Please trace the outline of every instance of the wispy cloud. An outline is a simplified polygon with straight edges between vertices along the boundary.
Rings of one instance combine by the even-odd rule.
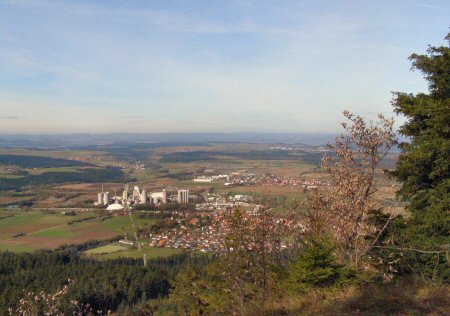
[[[417,7],[429,9],[436,10],[441,10],[445,9],[441,6],[433,4],[427,3],[410,3],[414,6],[418,6]]]
[[[61,132],[81,130],[94,132],[113,131],[169,132],[174,131],[334,131],[344,108],[360,113],[389,112],[390,91],[415,91],[427,89],[419,74],[409,72],[408,54],[426,47],[430,33],[439,40],[448,23],[448,16],[437,10],[423,10],[407,1],[354,2],[314,1],[282,2],[277,3],[254,1],[209,1],[205,3],[169,1],[101,2],[33,0],[0,0],[0,104],[2,114],[17,115],[21,120],[3,119],[0,129]],[[445,2],[432,2],[432,6],[445,6]]]
[[[18,120],[19,118],[19,116],[11,115],[0,115],[0,120]]]

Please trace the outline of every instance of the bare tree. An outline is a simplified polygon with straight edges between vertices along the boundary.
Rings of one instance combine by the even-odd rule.
[[[329,184],[314,191],[308,200],[308,227],[315,237],[325,234],[331,236],[337,244],[340,256],[343,260],[348,261],[356,266],[360,265],[360,257],[369,251],[374,244],[366,237],[379,234],[374,226],[370,224],[369,217],[371,211],[381,210],[380,201],[375,197],[376,189],[375,182],[381,161],[396,143],[395,133],[393,127],[393,119],[388,119],[379,113],[377,122],[367,122],[360,116],[345,111],[344,115],[351,123],[341,123],[347,133],[337,138],[335,144],[328,145],[333,154],[324,156],[321,166],[328,176]]]
[[[281,225],[277,218],[270,215],[264,210],[254,213],[248,213],[239,209],[234,209],[227,213],[224,219],[226,233],[223,242],[221,260],[222,275],[227,279],[232,293],[234,307],[238,312],[244,310],[246,305],[250,304],[254,304],[259,307],[263,306],[271,301],[275,286],[268,268],[277,261],[278,256],[281,251],[280,246],[280,242],[282,230],[278,229]]]
[[[52,293],[47,293],[43,291],[37,292],[24,289],[24,296],[19,301],[18,305],[14,308],[10,307],[8,310],[9,316],[36,316],[40,315],[57,316],[62,316],[66,313],[63,312],[65,306],[72,309],[72,314],[80,316],[83,315],[110,315],[112,311],[95,310],[88,304],[83,304],[76,300],[70,299],[69,294],[70,287],[74,284],[74,281],[69,279],[67,284],[61,289]]]

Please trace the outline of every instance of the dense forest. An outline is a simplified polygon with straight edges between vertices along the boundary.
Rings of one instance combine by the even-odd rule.
[[[71,149],[76,150],[97,150],[104,151],[116,159],[125,161],[130,162],[143,161],[147,161],[153,154],[154,150],[159,148],[166,147],[189,146],[201,146],[206,147],[211,145],[209,143],[197,142],[191,142],[188,141],[184,142],[157,142],[153,143],[117,142],[107,145],[95,145],[85,146],[71,147]]]
[[[33,175],[27,174],[17,178],[0,178],[0,190],[16,190],[26,186],[35,186],[53,184],[72,182],[124,182],[127,178],[120,168],[114,167],[107,167],[105,168],[88,168],[80,169],[75,172],[58,172],[54,171],[50,172],[45,172],[39,175]]]
[[[67,299],[79,301],[105,313],[109,310],[115,310],[136,304],[147,299],[154,299],[167,296],[173,280],[182,267],[188,262],[194,266],[204,266],[212,260],[207,256],[197,256],[179,255],[164,259],[154,259],[148,261],[147,267],[143,266],[142,260],[126,259],[111,260],[102,262],[81,257],[75,252],[66,250],[58,252],[43,251],[32,254],[16,254],[5,252],[0,257],[0,287],[2,291],[0,298],[0,315],[6,315],[8,307],[16,308],[19,300],[24,296],[24,288],[28,291],[46,291],[51,292],[64,286],[69,280],[73,280]],[[63,313],[72,314],[68,304]]]
[[[80,167],[75,171],[66,172],[62,171],[51,171],[36,175],[29,174],[27,171],[17,171],[15,174],[19,177],[4,178],[0,177],[0,190],[17,190],[27,186],[34,186],[72,182],[116,182],[126,181],[126,176],[120,168],[114,167],[98,168],[89,163],[72,160],[63,159],[40,156],[16,155],[0,155],[0,156],[0,165],[4,165],[17,166],[23,168],[46,168],[69,167]]]
[[[18,166],[22,168],[39,168],[62,167],[68,167],[89,166],[93,166],[92,164],[84,162],[72,160],[63,159],[41,156],[18,155],[0,154],[0,165],[13,165]]]

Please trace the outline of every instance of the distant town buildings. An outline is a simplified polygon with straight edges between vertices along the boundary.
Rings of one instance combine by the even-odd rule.
[[[194,178],[193,180],[194,182],[203,183],[212,183],[214,181],[211,177],[201,176],[203,177]]]
[[[167,219],[170,228],[163,229],[155,233],[144,233],[139,237],[149,239],[149,246],[154,247],[167,247],[172,248],[195,249],[202,252],[223,251],[225,246],[224,239],[229,231],[229,226],[226,217],[227,210],[220,210],[213,212],[174,212],[171,218]],[[282,230],[289,229],[299,231],[303,231],[305,227],[300,221],[278,218],[274,220],[273,225],[279,226]],[[266,242],[269,249],[273,247],[279,247],[279,249],[285,249],[291,246],[288,241],[282,240],[272,245],[268,245],[271,241]],[[247,212],[242,215],[246,220],[255,215],[251,212]]]
[[[200,196],[192,195],[188,189],[179,189],[172,187],[167,187],[171,194],[164,189],[157,191],[149,191],[138,186],[133,186],[126,184],[121,195],[110,197],[110,192],[104,192],[102,185],[102,192],[98,193],[97,201],[94,205],[105,206],[113,204],[121,204],[124,208],[133,207],[139,205],[161,205],[169,203],[178,203],[183,204],[192,202],[196,202],[196,209],[204,211],[213,211],[221,209],[226,209],[238,206],[253,208],[260,206],[254,204],[253,196],[244,194],[246,190],[239,194],[229,195],[205,193]],[[201,183],[221,183],[226,187],[251,186],[283,186],[298,187],[299,192],[306,193],[307,190],[330,184],[320,179],[308,175],[302,176],[284,176],[266,173],[262,174],[254,174],[245,169],[235,171],[231,170],[210,175],[215,170],[208,170],[208,176],[204,170],[204,175],[195,178],[191,181]],[[109,210],[119,210],[119,207],[113,207]]]
[[[304,192],[308,189],[316,188],[320,185],[328,185],[319,179],[299,177],[289,177],[271,174],[262,174],[258,175],[244,171],[242,172],[231,172],[227,174],[221,174],[209,176],[200,176],[193,179],[193,182],[202,183],[222,182],[225,187],[238,186],[250,186],[254,185],[271,186],[297,186],[302,187],[302,191]]]

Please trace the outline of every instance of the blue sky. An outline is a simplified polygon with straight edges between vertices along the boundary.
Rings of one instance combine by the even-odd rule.
[[[377,111],[392,116],[391,91],[426,92],[427,86],[419,72],[412,72],[407,58],[412,52],[423,53],[428,44],[442,45],[450,25],[450,1],[401,0],[377,1],[146,1],[78,1],[0,0],[0,133],[149,132],[337,132],[344,108],[372,119]]]

